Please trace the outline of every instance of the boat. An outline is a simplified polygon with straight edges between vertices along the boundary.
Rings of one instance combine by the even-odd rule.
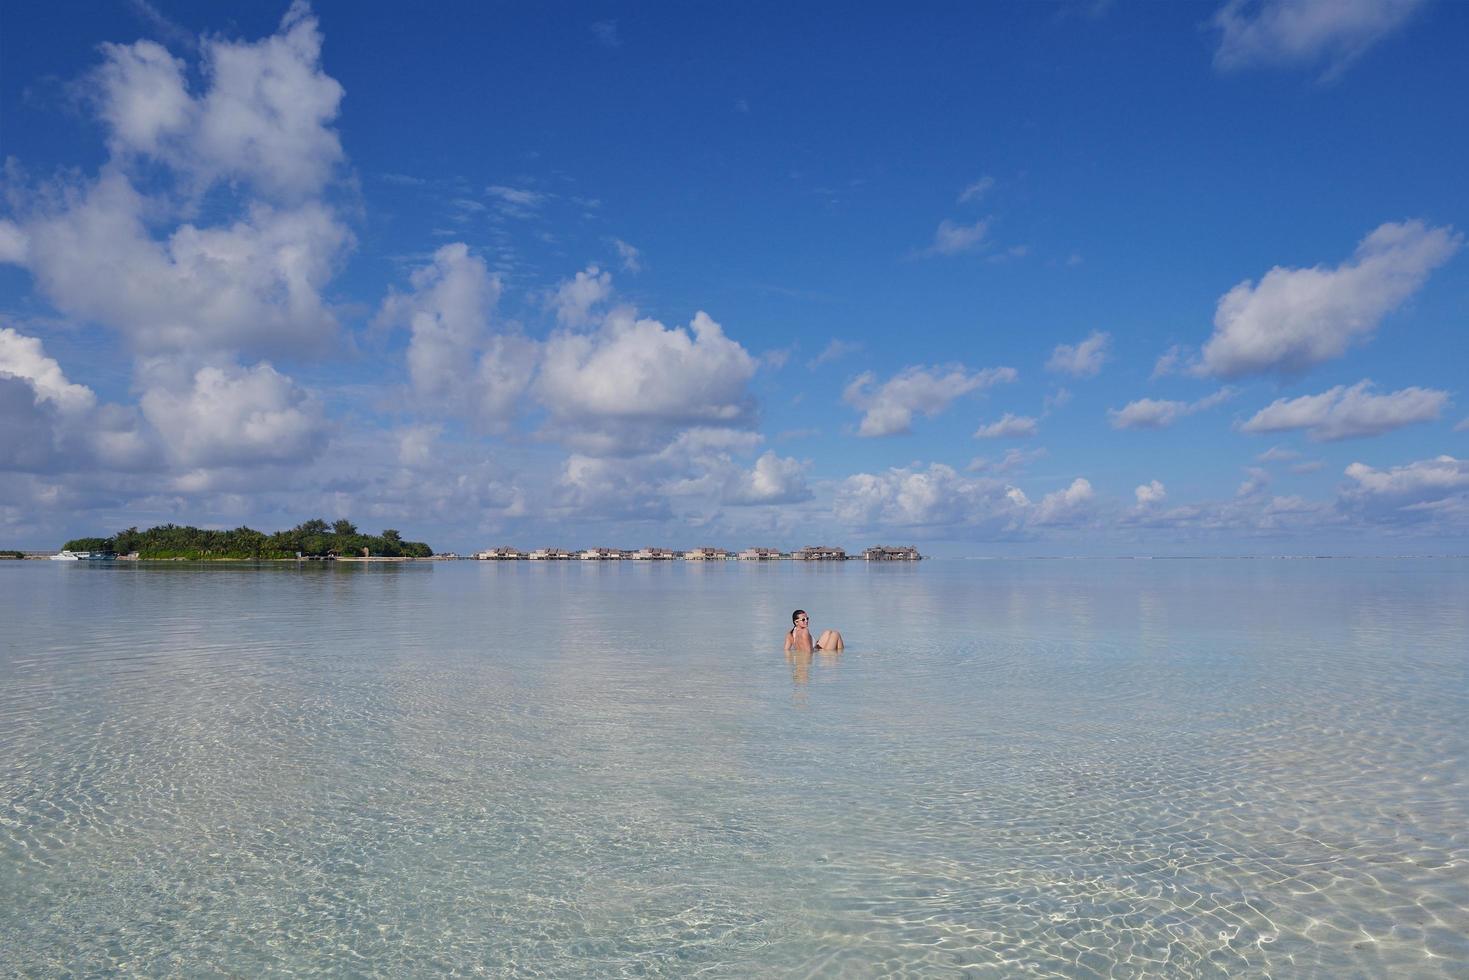
[[[117,557],[114,552],[94,551],[79,551],[63,550],[57,554],[50,556],[50,560],[65,561],[113,561]]]

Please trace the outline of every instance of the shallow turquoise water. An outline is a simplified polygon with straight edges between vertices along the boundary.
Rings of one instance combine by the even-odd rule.
[[[112,565],[0,562],[0,973],[264,973],[751,976],[1036,975],[1469,975],[1469,561],[928,561],[917,566],[700,564]],[[847,635],[845,654],[790,662],[779,646],[796,605]]]

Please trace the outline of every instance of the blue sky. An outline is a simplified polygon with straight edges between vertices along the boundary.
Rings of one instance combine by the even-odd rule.
[[[932,5],[436,5],[423,12],[370,3],[202,5],[136,2],[8,8],[0,29],[0,546],[47,547],[69,536],[165,522],[272,528],[339,516],[461,551],[492,545],[915,544],[937,555],[1461,553],[1469,547],[1469,260],[1467,4],[1410,0]]]

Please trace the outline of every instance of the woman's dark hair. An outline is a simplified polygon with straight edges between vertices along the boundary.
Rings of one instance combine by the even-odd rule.
[[[806,611],[802,609],[798,609],[793,612],[791,617],[794,624],[798,617],[803,615],[807,615]]]

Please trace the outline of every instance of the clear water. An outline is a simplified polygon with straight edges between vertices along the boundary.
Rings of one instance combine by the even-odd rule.
[[[0,974],[420,974],[753,976],[1050,975],[1469,976],[1469,561],[928,561],[916,566],[748,564],[79,565],[0,562]],[[789,661],[779,649],[791,608],[847,636],[846,653]]]

